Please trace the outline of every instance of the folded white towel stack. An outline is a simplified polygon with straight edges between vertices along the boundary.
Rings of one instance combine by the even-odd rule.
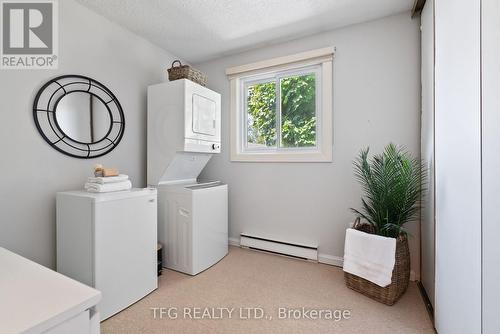
[[[127,175],[121,174],[119,176],[111,177],[89,177],[87,181],[83,187],[89,192],[94,192],[98,193],[119,191],[128,190],[132,188],[132,184]]]
[[[380,286],[385,287],[392,283],[392,273],[395,263],[396,239],[367,233],[350,228],[347,228],[346,233],[343,270],[347,272],[363,278]]]
[[[121,174],[117,176],[107,177],[88,177],[87,183],[96,183],[101,184],[114,183],[122,181],[126,181],[130,179],[129,178],[128,176],[129,175]]]

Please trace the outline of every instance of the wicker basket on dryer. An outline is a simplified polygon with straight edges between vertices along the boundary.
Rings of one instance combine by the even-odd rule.
[[[187,79],[197,83],[205,87],[207,83],[207,76],[200,71],[188,65],[183,65],[179,60],[175,60],[167,71],[168,71],[169,80],[172,81],[180,79]]]
[[[344,275],[347,287],[384,304],[389,305],[393,305],[404,293],[406,291],[409,284],[410,272],[410,255],[409,251],[408,240],[405,235],[401,235],[397,238],[396,245],[395,263],[392,275],[392,281],[390,285],[383,287],[355,275],[345,272]],[[359,218],[357,218],[353,226],[354,229],[367,233],[373,234],[375,231],[373,226],[368,223],[361,223]]]

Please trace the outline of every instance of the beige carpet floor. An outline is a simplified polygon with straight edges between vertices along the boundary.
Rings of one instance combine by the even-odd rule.
[[[435,333],[416,284],[412,282],[406,294],[393,306],[385,306],[345,287],[341,268],[293,259],[255,251],[231,247],[228,255],[213,267],[194,277],[168,270],[160,277],[158,289],[130,307],[100,324],[102,333],[187,333],[191,334],[226,333],[362,333]],[[302,306],[308,310],[323,310],[322,319],[312,319],[304,318],[305,313],[301,311]],[[286,314],[290,309],[292,318],[282,319],[284,309]],[[235,308],[230,317],[228,311],[220,311],[221,308]],[[341,321],[339,312],[349,310]],[[251,308],[255,313],[247,313],[246,308]],[[313,313],[307,315],[314,318]]]

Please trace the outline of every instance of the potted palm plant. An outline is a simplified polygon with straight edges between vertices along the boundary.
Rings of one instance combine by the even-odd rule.
[[[393,144],[388,144],[382,153],[369,158],[369,148],[363,149],[354,163],[355,174],[362,187],[364,194],[361,203],[361,209],[351,209],[357,216],[356,223],[352,228],[390,238],[396,238],[396,252],[391,284],[385,287],[381,287],[358,276],[345,272],[345,277],[347,286],[385,304],[392,305],[401,297],[408,287],[410,272],[410,257],[407,232],[404,226],[409,222],[418,220],[422,193],[426,177],[426,173],[420,160],[414,157],[406,150]]]

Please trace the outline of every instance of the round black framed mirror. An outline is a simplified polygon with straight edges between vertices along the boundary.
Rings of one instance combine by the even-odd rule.
[[[123,110],[115,95],[105,86],[93,79],[80,75],[65,75],[49,80],[38,92],[33,103],[33,114],[36,126],[43,138],[55,149],[67,155],[78,158],[86,159],[98,157],[107,154],[117,146],[123,136],[125,125]]]

